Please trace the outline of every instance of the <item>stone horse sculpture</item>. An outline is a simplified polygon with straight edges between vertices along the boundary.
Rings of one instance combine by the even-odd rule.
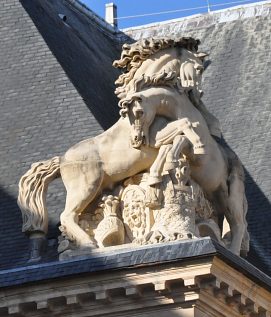
[[[19,183],[19,192],[18,203],[22,211],[23,219],[23,231],[29,234],[30,238],[43,237],[47,232],[48,218],[45,200],[48,185],[54,179],[61,176],[67,191],[65,210],[61,215],[61,225],[71,240],[75,240],[78,245],[83,246],[88,245],[93,246],[88,234],[81,229],[78,224],[78,216],[101,192],[103,188],[111,187],[117,182],[149,168],[155,160],[158,150],[147,146],[140,147],[141,143],[131,148],[129,136],[131,132],[129,120],[121,118],[114,126],[97,137],[83,141],[75,145],[61,157],[55,157],[50,160],[33,164],[31,168],[21,179]],[[159,54],[156,58],[160,62],[151,63],[154,68],[150,73],[162,68],[169,69],[168,67],[181,68],[182,62],[186,62],[193,57],[189,52],[196,51],[199,41],[184,38],[177,41],[171,40],[154,40],[144,42],[144,49],[141,44],[134,50],[132,45],[132,57],[129,62],[133,61],[133,66],[130,70],[128,78],[124,73],[119,79],[119,84],[123,82],[127,83],[132,80],[136,72],[135,78],[149,69],[150,65],[148,59],[150,55]],[[125,56],[125,51],[128,46],[124,45],[122,59],[113,63],[119,67],[125,67],[122,61]],[[129,90],[122,87],[117,89],[119,98],[124,91]],[[119,161],[119,153],[123,153],[123,159]],[[143,67],[143,71],[139,70],[144,60]],[[143,48],[145,58],[141,58]],[[194,74],[189,74],[190,80]],[[166,55],[159,51],[165,51]],[[139,57],[138,48],[141,52]],[[181,50],[183,52],[181,61]]]
[[[88,234],[78,225],[79,216],[89,204],[94,204],[105,189],[111,189],[118,183],[143,171],[148,171],[153,165],[159,153],[159,144],[164,145],[158,135],[168,135],[170,124],[167,120],[178,122],[178,129],[167,142],[177,143],[175,138],[179,136],[194,148],[189,157],[193,178],[200,184],[210,199],[213,199],[218,214],[225,214],[231,225],[232,237],[231,249],[234,253],[239,254],[242,239],[246,233],[245,210],[245,198],[243,193],[242,172],[239,161],[232,153],[228,155],[212,138],[209,132],[214,135],[220,136],[219,123],[207,110],[201,101],[200,73],[203,71],[202,60],[205,55],[197,52],[199,41],[187,37],[175,40],[166,39],[146,40],[130,45],[125,45],[120,60],[115,62],[116,67],[126,68],[127,72],[120,76],[117,82],[120,86],[116,91],[120,101],[122,117],[109,129],[97,137],[85,140],[71,147],[63,156],[36,163],[22,177],[19,183],[19,192],[18,203],[23,213],[23,229],[33,240],[42,239],[47,234],[48,218],[45,200],[48,185],[54,178],[61,177],[67,191],[65,208],[60,217],[61,225],[67,237],[81,247],[95,247],[95,244]],[[171,87],[170,80],[165,82],[163,87],[159,86],[159,73],[163,78],[169,74],[175,75],[177,89]],[[158,83],[152,82],[153,87],[140,87],[143,74],[147,78],[152,77]],[[176,109],[193,108],[193,116],[189,116]],[[216,173],[209,173],[210,168],[216,162]],[[234,192],[239,193],[240,198],[234,196]],[[153,103],[147,102],[146,97]],[[122,153],[121,160],[118,153]],[[163,89],[163,95],[159,89]],[[156,117],[160,115],[166,118]]]

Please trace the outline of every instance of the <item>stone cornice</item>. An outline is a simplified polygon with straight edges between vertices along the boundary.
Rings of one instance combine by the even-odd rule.
[[[34,282],[50,280],[65,277],[74,276],[78,274],[103,272],[107,271],[127,269],[146,266],[155,266],[167,263],[190,261],[202,258],[206,258],[216,255],[224,261],[258,283],[269,290],[271,290],[271,279],[266,275],[245,260],[233,254],[208,237],[199,239],[180,241],[132,248],[128,245],[119,249],[115,248],[107,251],[94,252],[88,256],[81,257],[59,262],[60,261],[28,266],[14,269],[0,271],[0,283],[1,287],[20,285]]]
[[[62,274],[57,270],[53,271],[51,265],[51,278],[34,279],[35,274],[42,276],[50,265],[38,265],[30,267],[26,270],[28,277],[28,282],[24,284],[12,283],[0,289],[0,315],[33,316],[42,316],[46,313],[54,315],[69,316],[76,312],[76,316],[103,316],[110,312],[111,316],[125,316],[143,311],[159,309],[188,309],[190,316],[198,316],[193,314],[197,310],[206,312],[211,316],[241,316],[245,314],[249,316],[270,316],[271,306],[270,279],[266,276],[257,275],[258,270],[244,265],[245,260],[240,259],[234,260],[221,248],[208,238],[198,240],[181,242],[127,251],[122,250],[119,254],[110,255],[101,254],[99,258],[105,260],[105,267],[101,269],[91,270],[90,259],[75,260],[54,264],[55,268],[62,267]],[[65,274],[66,264],[73,265],[74,269],[81,266],[81,271],[73,274]],[[124,261],[122,264],[114,267],[114,256]],[[127,266],[128,260],[138,264]],[[144,250],[145,258],[140,258],[140,254]],[[6,271],[6,278],[11,273]],[[175,252],[180,249],[179,255]]]
[[[199,258],[192,261],[184,261],[160,264],[160,266],[140,267],[116,271],[100,272],[96,274],[86,274],[25,285],[6,288],[1,290],[0,295],[2,299],[0,306],[0,315],[23,316],[42,316],[46,313],[54,315],[69,316],[76,312],[76,316],[103,316],[109,312],[112,316],[126,316],[137,312],[153,310],[157,308],[175,309],[188,309],[191,314],[195,309],[206,312],[208,316],[241,316],[245,314],[249,316],[270,316],[271,308],[271,293],[227,264],[217,256],[206,258]]]

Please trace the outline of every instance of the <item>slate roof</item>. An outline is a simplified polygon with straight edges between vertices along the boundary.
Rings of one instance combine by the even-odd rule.
[[[0,7],[0,63],[1,75],[0,90],[0,162],[0,268],[6,269],[16,268],[27,265],[28,251],[28,241],[21,233],[21,215],[16,203],[18,180],[34,161],[43,160],[62,153],[73,144],[87,137],[96,135],[115,122],[118,115],[117,101],[114,95],[114,81],[118,74],[111,66],[113,60],[120,56],[120,41],[132,40],[122,33],[117,33],[104,22],[84,7],[76,0],[0,0]],[[271,126],[270,115],[271,86],[270,2],[260,6],[256,4],[238,9],[172,21],[125,31],[130,36],[136,38],[154,35],[193,36],[202,40],[201,49],[210,53],[208,66],[204,75],[205,104],[221,121],[225,142],[238,154],[244,165],[246,172],[246,187],[249,206],[248,218],[251,237],[251,251],[248,259],[266,273],[271,274],[271,235],[270,190],[271,180],[269,175],[271,160],[270,137]],[[60,181],[52,184],[47,198],[50,215],[49,247],[44,262],[56,259],[57,228],[59,213],[63,210],[65,191]],[[66,15],[65,22],[59,15]]]

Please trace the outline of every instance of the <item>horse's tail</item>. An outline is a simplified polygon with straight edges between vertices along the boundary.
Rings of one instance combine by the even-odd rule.
[[[60,157],[53,157],[51,160],[43,161],[32,164],[31,168],[22,176],[19,182],[19,189],[18,204],[20,208],[22,213],[23,221],[22,231],[27,233],[36,232],[41,232],[46,234],[48,229],[48,215],[46,205],[45,207],[47,189],[50,182],[54,179],[60,176]]]

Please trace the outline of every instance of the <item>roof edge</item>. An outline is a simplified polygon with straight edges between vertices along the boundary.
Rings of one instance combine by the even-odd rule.
[[[63,0],[65,1],[70,5],[80,12],[105,29],[114,35],[115,34],[119,32],[120,31],[116,28],[115,28],[112,26],[88,7],[84,4],[78,0]]]
[[[178,241],[169,243],[163,243],[156,245],[142,246],[131,249],[127,247],[126,249],[96,253],[88,257],[74,259],[61,262],[52,262],[43,264],[39,264],[13,269],[0,271],[0,283],[1,287],[9,287],[33,282],[42,281],[63,277],[69,277],[85,273],[93,273],[111,270],[119,270],[138,267],[158,265],[183,261],[187,261],[207,258],[217,256],[221,258],[226,262],[240,271],[245,275],[258,282],[264,287],[271,290],[271,278],[256,268],[251,264],[245,260],[227,250],[209,237],[199,239]]]
[[[235,20],[253,17],[260,16],[268,16],[271,12],[271,0],[266,0],[268,1],[263,1],[240,5],[224,9],[213,11],[209,13],[199,14],[169,20],[142,25],[139,26],[121,29],[122,32],[130,34],[137,31],[141,31],[146,30],[152,28],[156,28],[161,27],[165,25],[174,23],[183,24],[187,30],[191,22],[193,29],[198,28],[205,27],[214,24],[234,21]]]

